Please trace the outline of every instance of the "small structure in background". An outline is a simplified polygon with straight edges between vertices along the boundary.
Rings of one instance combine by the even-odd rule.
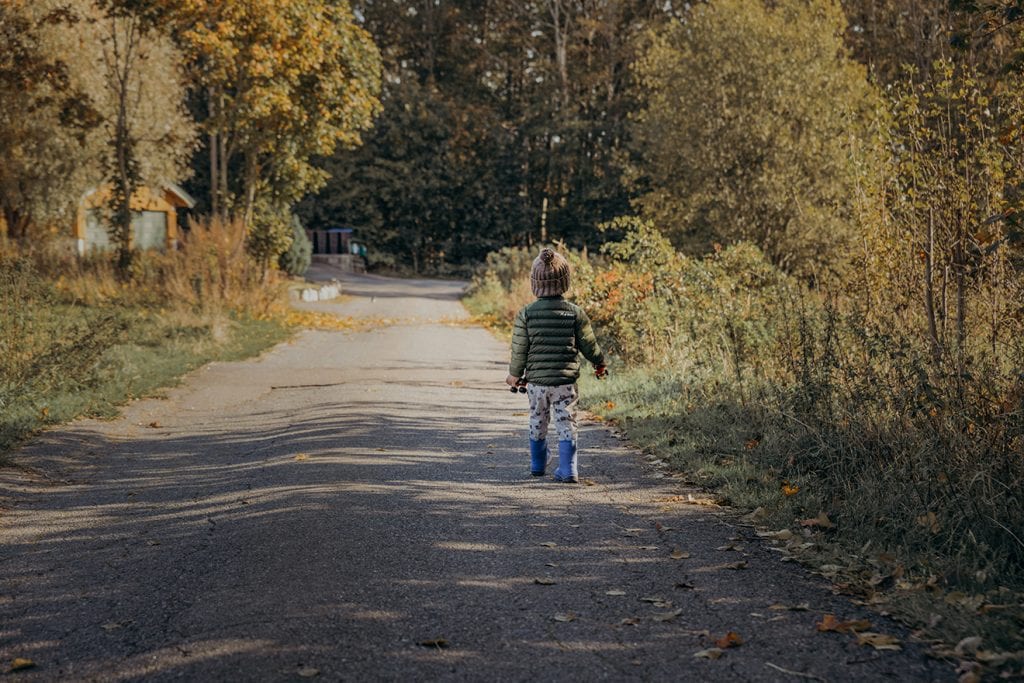
[[[133,195],[131,205],[134,212],[132,243],[133,248],[141,250],[171,250],[177,247],[181,229],[178,223],[178,209],[192,209],[196,201],[178,185],[169,184],[161,188],[142,187]],[[74,229],[75,247],[77,254],[84,255],[95,250],[105,250],[114,248],[102,215],[111,195],[109,187],[104,186],[87,192],[79,203]]]
[[[352,228],[331,228],[323,230],[306,229],[307,235],[312,245],[312,258],[313,262],[327,263],[347,272],[364,272],[366,265],[366,247],[354,241],[354,232]]]

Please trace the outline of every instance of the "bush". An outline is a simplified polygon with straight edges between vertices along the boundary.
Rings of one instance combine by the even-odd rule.
[[[292,241],[288,249],[280,255],[278,262],[279,268],[292,277],[298,277],[304,275],[310,267],[312,258],[312,245],[299,218],[292,215]]]
[[[865,571],[878,572],[877,555],[912,581],[972,591],[1024,586],[1024,500],[1024,334],[1014,333],[1021,321],[1001,320],[1006,332],[994,349],[972,355],[969,364],[936,364],[920,328],[893,317],[866,316],[862,298],[809,290],[771,264],[755,245],[739,243],[698,260],[679,255],[651,223],[632,219],[616,222],[625,238],[604,248],[604,263],[573,256],[576,299],[589,313],[602,342],[617,356],[617,379],[582,392],[589,408],[624,420],[628,433],[739,504],[765,508],[777,525],[826,512],[849,548],[872,547]],[[478,274],[473,295],[489,301],[489,311],[504,316],[517,305],[503,282],[517,282],[526,256],[505,251],[488,260],[491,270]],[[855,552],[844,554],[853,566]]]

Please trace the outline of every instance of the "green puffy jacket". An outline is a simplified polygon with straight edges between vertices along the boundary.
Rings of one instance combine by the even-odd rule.
[[[509,373],[516,377],[525,377],[531,383],[546,386],[558,386],[576,382],[580,374],[579,352],[596,366],[605,364],[604,355],[597,341],[588,317],[580,307],[557,296],[540,298],[519,311],[515,320],[511,345],[511,360]]]

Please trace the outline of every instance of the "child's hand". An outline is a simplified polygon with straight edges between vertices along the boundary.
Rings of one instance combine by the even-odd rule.
[[[515,388],[519,383],[521,379],[513,375],[509,374],[506,379],[506,384]]]
[[[608,373],[607,369],[605,365],[600,365],[595,367],[595,376],[598,380],[607,377]]]

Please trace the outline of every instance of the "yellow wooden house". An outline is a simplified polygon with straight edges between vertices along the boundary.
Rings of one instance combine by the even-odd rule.
[[[176,185],[169,184],[160,188],[142,187],[132,197],[131,207],[135,214],[133,221],[132,246],[137,249],[171,250],[177,247],[181,232],[178,222],[178,209],[192,209],[196,202],[186,191]],[[77,208],[74,229],[75,249],[80,256],[92,251],[109,249],[112,245],[103,220],[103,212],[112,192],[108,186],[89,190],[82,198]]]

